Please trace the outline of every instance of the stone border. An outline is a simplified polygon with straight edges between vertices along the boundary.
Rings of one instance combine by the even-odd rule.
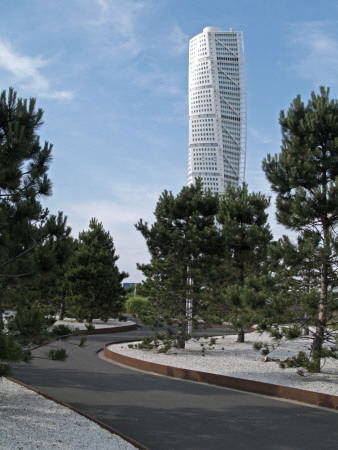
[[[126,332],[136,330],[139,326],[135,323],[131,323],[133,324],[119,326],[111,327],[107,327],[95,328],[92,330],[79,330],[79,331],[75,333],[78,335],[82,334],[87,335],[93,335],[108,334],[122,332]]]
[[[140,443],[113,428],[83,412],[76,408],[68,404],[58,400],[51,396],[45,393],[22,382],[17,380],[10,377],[5,377],[9,380],[40,395],[49,400],[53,401],[61,406],[66,407],[89,420],[97,424],[102,428],[106,430],[112,434],[114,434],[120,437],[134,446],[140,450],[149,450],[149,448],[144,446]]]
[[[290,400],[297,401],[312,405],[334,409],[338,410],[338,396],[314,392],[301,389],[244,379],[228,376],[169,366],[146,361],[116,353],[106,347],[109,345],[130,342],[132,341],[122,341],[107,343],[103,351],[104,356],[113,361],[130,367],[148,372],[190,381],[198,382],[254,393]]]

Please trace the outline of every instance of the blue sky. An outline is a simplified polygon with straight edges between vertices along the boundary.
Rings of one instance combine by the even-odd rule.
[[[112,235],[120,258],[118,262],[120,269],[130,273],[129,281],[140,281],[142,277],[135,264],[149,260],[143,237],[133,227],[141,217],[151,223],[158,196],[165,189],[178,193],[186,183],[188,144],[188,40],[208,26],[216,26],[224,30],[234,28],[244,33],[247,73],[248,103],[248,138],[246,179],[250,190],[272,194],[261,170],[262,159],[269,153],[279,153],[280,144],[279,111],[287,108],[298,93],[306,102],[312,90],[318,91],[320,85],[331,86],[331,97],[338,97],[338,2],[334,0],[233,0],[17,0],[3,3],[0,18],[0,90],[13,86],[21,97],[36,97],[38,106],[45,111],[41,138],[54,144],[54,154],[50,174],[53,184],[53,195],[46,203],[51,212],[64,211],[75,236],[88,226],[90,218],[96,217]],[[273,207],[269,218],[276,239],[286,231],[275,222]]]

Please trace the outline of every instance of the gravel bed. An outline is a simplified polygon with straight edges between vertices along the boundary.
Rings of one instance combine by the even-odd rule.
[[[188,342],[185,349],[171,349],[167,354],[161,354],[156,350],[144,350],[129,348],[127,344],[114,344],[109,346],[110,350],[128,356],[148,361],[166,365],[241,378],[296,388],[333,395],[338,395],[338,366],[337,361],[327,360],[320,374],[301,376],[297,373],[297,369],[281,369],[278,362],[272,361],[264,362],[261,354],[252,348],[255,342],[271,342],[270,336],[266,333],[261,334],[254,332],[246,335],[244,343],[237,343],[235,335],[230,335],[217,337],[216,343],[212,349],[208,349],[207,341],[203,339]],[[311,341],[297,340],[285,344],[269,354],[270,358],[283,359],[296,355],[301,351],[307,351]],[[206,351],[202,352],[201,346],[204,342]]]
[[[102,322],[104,321],[98,319],[94,319],[92,323],[92,324],[95,328],[95,329],[119,327],[121,326],[132,325],[136,323],[131,321],[128,320],[124,321],[120,321],[117,319],[110,319],[106,322]],[[86,326],[84,322],[79,322],[75,319],[70,318],[66,318],[63,320],[57,320],[54,325],[59,325],[61,324],[66,325],[73,329],[85,330]]]
[[[0,378],[0,449],[5,450],[12,450],[61,449],[66,450],[70,449],[111,450],[129,450],[137,448],[119,436],[111,433],[90,420],[65,407],[5,378]]]

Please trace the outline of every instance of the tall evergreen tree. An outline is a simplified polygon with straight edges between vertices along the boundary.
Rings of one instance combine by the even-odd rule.
[[[65,297],[67,293],[67,284],[65,278],[65,274],[74,255],[76,248],[76,242],[71,235],[71,229],[67,224],[67,219],[60,211],[56,219],[58,229],[63,231],[54,236],[50,236],[39,249],[41,257],[40,264],[45,268],[34,277],[19,279],[26,284],[31,295],[27,296],[27,289],[24,290],[26,297],[30,297],[35,304],[42,306],[54,316],[58,314],[60,320],[63,319],[65,312]],[[45,256],[48,255],[47,262]]]
[[[51,195],[51,183],[47,174],[51,159],[52,145],[46,142],[42,147],[37,133],[42,123],[43,111],[37,108],[35,99],[28,100],[17,98],[16,92],[10,88],[8,92],[3,91],[0,96],[0,268],[0,375],[9,371],[8,361],[28,358],[30,344],[37,341],[41,342],[48,337],[46,332],[51,324],[44,311],[27,303],[28,293],[33,284],[32,277],[38,273],[50,271],[55,267],[56,259],[51,247],[51,240],[64,236],[65,220],[59,220],[62,215],[57,218],[50,215],[48,210],[42,207],[40,200]],[[3,308],[9,305],[17,308],[19,287],[21,295],[25,297],[25,303],[16,316],[4,324],[2,313]]]
[[[55,226],[58,230],[56,235],[50,235],[44,242],[37,246],[33,254],[34,258],[30,258],[30,273],[25,276],[11,278],[10,284],[7,280],[8,289],[3,292],[3,308],[8,309],[17,310],[18,308],[27,307],[31,304],[42,307],[52,315],[59,313],[62,308],[62,297],[64,294],[63,284],[65,268],[74,252],[74,240],[70,235],[71,229],[67,224],[67,218],[61,211],[55,219]]]
[[[47,173],[51,159],[52,145],[47,142],[41,147],[37,132],[42,124],[43,111],[36,108],[36,101],[17,98],[16,92],[10,88],[7,94],[4,90],[0,97],[0,249],[0,321],[2,309],[2,300],[16,277],[31,276],[42,270],[49,270],[54,263],[53,255],[45,244],[51,236],[62,236],[64,231],[55,216],[50,215],[48,209],[42,207],[40,200],[51,195],[51,182],[48,177]]]
[[[128,277],[128,273],[120,272],[116,264],[119,257],[115,253],[114,243],[110,233],[104,230],[103,225],[94,218],[90,222],[88,231],[82,231],[79,235],[78,245],[76,250],[70,267],[66,274],[69,293],[66,298],[66,307],[68,312],[74,317],[80,320],[86,320],[89,324],[95,318],[107,321],[111,317],[118,317],[121,312],[125,298],[125,292],[122,286],[122,282],[124,278]]]
[[[16,92],[9,88],[8,95],[3,91],[0,98],[0,226],[1,230],[0,241],[0,269],[2,278],[25,274],[30,271],[31,257],[36,246],[49,236],[50,232],[48,221],[49,211],[42,208],[39,198],[51,195],[51,183],[47,175],[47,171],[51,160],[52,145],[46,142],[42,148],[37,131],[42,124],[43,113],[41,109],[35,110],[35,99],[26,100],[17,98]]]
[[[203,291],[209,284],[209,272],[220,254],[222,247],[222,240],[218,229],[215,224],[215,217],[218,207],[218,198],[203,190],[201,181],[197,180],[195,185],[184,187],[176,197],[170,192],[164,191],[158,201],[155,211],[155,222],[150,226],[141,219],[136,225],[136,229],[140,231],[145,239],[151,258],[150,264],[138,264],[138,268],[143,272],[146,277],[145,285],[150,293],[149,308],[140,316],[144,323],[154,325],[167,325],[168,338],[177,346],[183,348],[190,332],[193,318],[197,316],[206,318],[208,314],[208,304],[203,301]],[[176,326],[171,328],[172,320],[175,320]]]
[[[59,226],[64,228],[64,232],[61,236],[51,237],[47,243],[51,247],[51,251],[55,254],[56,267],[51,273],[48,280],[48,296],[47,301],[53,308],[53,313],[58,313],[60,320],[63,320],[65,312],[65,299],[67,292],[67,284],[65,278],[65,274],[74,256],[76,248],[76,242],[71,235],[71,228],[66,226],[66,223],[59,212],[58,220]]]
[[[301,97],[297,96],[291,105],[287,113],[281,110],[280,119],[282,134],[281,153],[274,156],[269,155],[263,161],[263,169],[273,189],[277,194],[276,204],[277,208],[277,220],[288,228],[303,234],[303,238],[312,239],[317,236],[316,253],[317,264],[320,269],[320,281],[315,328],[311,350],[312,370],[320,372],[320,360],[324,353],[323,345],[326,337],[329,308],[329,291],[334,295],[333,285],[336,281],[337,255],[337,242],[336,231],[338,215],[338,100],[329,99],[329,90],[321,87],[319,96],[313,92],[307,106],[301,101]],[[298,246],[297,253],[302,250]]]
[[[261,193],[249,193],[247,186],[244,182],[242,186],[236,187],[228,185],[225,195],[221,199],[218,220],[222,227],[222,233],[225,244],[225,251],[223,264],[219,267],[222,278],[224,303],[223,307],[226,311],[226,318],[238,332],[238,342],[244,342],[244,328],[253,325],[257,320],[257,313],[265,303],[266,295],[264,291],[268,267],[267,266],[268,246],[272,239],[272,234],[267,223],[268,215],[266,211],[271,200]]]

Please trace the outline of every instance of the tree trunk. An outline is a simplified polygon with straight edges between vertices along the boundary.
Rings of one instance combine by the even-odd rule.
[[[177,348],[184,349],[185,347],[186,339],[185,341],[185,336],[183,335],[184,336],[179,336],[177,339]]]
[[[63,320],[64,319],[65,311],[65,301],[63,297],[61,300],[61,305],[60,309],[59,320]]]
[[[241,327],[237,329],[238,334],[237,337],[237,342],[242,343],[244,343],[245,339],[245,335],[243,326],[241,326]],[[245,278],[244,275],[244,266],[243,262],[241,262],[240,267],[240,279],[239,279],[241,287],[243,287]]]
[[[315,372],[320,372],[321,366],[321,355],[324,339],[326,327],[327,317],[327,302],[328,280],[328,260],[327,260],[329,252],[328,243],[328,231],[324,226],[324,243],[323,247],[324,253],[324,260],[321,265],[321,279],[320,283],[321,287],[320,294],[320,299],[318,307],[318,316],[315,333],[313,341],[311,348],[311,359],[315,366]]]
[[[244,343],[245,341],[245,335],[244,328],[242,327],[237,330],[238,333],[237,338],[237,342]]]
[[[187,279],[188,290],[187,288],[186,306],[186,310],[187,322],[186,331],[187,335],[192,333],[193,325],[193,319],[192,321],[193,313],[193,299],[191,289],[191,287],[193,283],[191,278]]]
[[[305,313],[304,316],[304,322],[302,326],[302,336],[309,336],[308,318],[308,317],[307,313]]]
[[[178,333],[176,339],[176,348],[184,349],[185,348],[186,340],[187,335],[188,323],[184,321],[183,321],[179,324],[178,329]]]

